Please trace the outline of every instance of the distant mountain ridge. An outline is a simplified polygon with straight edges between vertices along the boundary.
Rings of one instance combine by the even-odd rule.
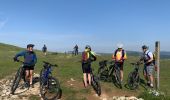
[[[170,52],[166,51],[161,51],[160,54],[160,58],[163,59],[170,59]],[[141,56],[142,54],[142,52],[134,51],[126,51],[127,53],[127,55],[134,56]],[[114,53],[97,53],[99,54],[103,55],[101,54],[108,55],[112,55]]]

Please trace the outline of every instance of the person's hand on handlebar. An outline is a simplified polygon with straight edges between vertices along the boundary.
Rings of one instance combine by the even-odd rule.
[[[111,60],[113,61],[111,62],[120,62],[120,63],[124,61],[124,59],[116,60],[115,58]]]
[[[19,60],[15,57],[13,58],[14,62],[19,62]]]

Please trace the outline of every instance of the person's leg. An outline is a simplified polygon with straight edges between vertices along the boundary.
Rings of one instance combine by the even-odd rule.
[[[84,86],[87,87],[87,79],[86,68],[86,64],[82,63],[82,67],[83,75]]]
[[[92,74],[88,73],[88,77],[89,85],[91,85],[91,75]]]
[[[120,76],[122,82],[123,80],[123,70],[120,70],[120,74],[121,78]]]
[[[120,71],[121,81],[123,81],[123,63],[121,63],[120,66]]]
[[[153,76],[153,72],[154,66],[148,66],[148,78],[150,82],[150,86],[153,87],[153,78],[154,80]]]
[[[33,70],[30,70],[30,85],[32,85],[33,77]]]
[[[150,82],[150,86],[153,87],[153,75],[149,75]]]
[[[150,86],[150,83],[147,72],[147,66],[144,66],[143,73],[144,77],[147,82],[147,85]]]
[[[78,50],[76,50],[76,55],[78,55]]]
[[[29,87],[29,72],[28,68],[25,68],[25,83],[24,83],[26,88]]]
[[[27,83],[29,80],[29,70],[26,69],[25,72],[25,79]]]
[[[89,86],[87,84],[87,74],[85,73],[83,73],[84,85],[85,87]]]

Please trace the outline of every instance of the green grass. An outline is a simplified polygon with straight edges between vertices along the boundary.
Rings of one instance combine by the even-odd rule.
[[[41,69],[43,64],[42,61],[48,61],[54,64],[58,64],[59,67],[53,69],[53,75],[60,80],[61,85],[63,92],[63,98],[66,100],[86,100],[86,94],[90,94],[90,90],[87,90],[82,88],[78,89],[72,88],[66,86],[67,81],[71,79],[69,78],[74,78],[78,83],[82,82],[82,72],[81,65],[80,61],[81,59],[80,55],[76,57],[68,54],[68,55],[57,53],[47,53],[49,54],[45,57],[41,51],[35,51],[38,57],[38,62],[36,65],[35,69],[35,73],[39,73]],[[0,44],[0,69],[1,73],[0,74],[0,79],[4,78],[4,77],[16,72],[17,68],[18,69],[20,65],[21,64],[13,62],[13,58],[15,54],[24,49],[13,46],[4,44]],[[160,79],[160,90],[165,92],[167,96],[170,96],[170,84],[169,86],[170,80],[170,75],[169,70],[170,60],[164,60],[161,60]],[[137,95],[144,94],[142,93],[146,90],[144,88],[140,86],[139,90],[136,90],[139,92],[128,90],[130,89],[123,88],[123,90],[117,89],[113,84],[106,82],[101,82],[102,86],[106,88],[102,88],[107,92],[118,91],[124,91],[139,94]],[[128,59],[125,63],[124,72],[124,83],[126,83],[127,77],[129,72],[133,70],[133,68],[130,64],[130,62],[132,62],[137,61],[137,57],[128,55]],[[97,61],[92,64],[92,65],[95,70],[94,74],[95,73],[97,73],[98,65],[99,61],[104,60],[104,59],[111,60],[111,56],[113,55],[105,55],[101,56],[96,57],[98,58]],[[142,71],[143,67],[141,67],[140,71],[142,77]],[[31,99],[31,100],[35,100],[36,96]],[[79,96],[80,94],[80,98]]]
[[[142,93],[137,97],[142,98],[145,100],[170,100],[170,97],[168,96],[161,95],[159,96],[155,96],[151,94],[148,93],[148,92],[144,92]]]

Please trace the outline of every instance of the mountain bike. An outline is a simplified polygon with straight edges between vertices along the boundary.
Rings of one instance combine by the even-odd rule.
[[[116,87],[121,88],[122,88],[122,84],[120,78],[120,69],[115,62],[116,61],[111,61],[109,62],[106,60],[99,62],[99,66],[100,66],[98,70],[98,75],[101,80],[106,80],[104,81],[108,80],[107,81],[111,79],[111,80],[114,84]],[[109,63],[109,67],[108,65]]]
[[[133,71],[129,73],[127,83],[128,87],[133,90],[138,88],[138,87],[140,83],[140,79],[139,68],[142,63],[138,62],[136,63],[131,63],[132,67],[133,65],[134,67]]]
[[[15,94],[14,93],[18,87],[21,80],[22,79],[24,83],[26,82],[25,77],[25,75],[24,62],[19,60],[17,62],[21,63],[22,64],[21,67],[20,66],[16,74],[15,73],[15,77],[12,83],[11,90],[11,94]]]
[[[43,64],[43,68],[40,73],[40,93],[43,99],[46,100],[52,100],[61,98],[62,92],[61,87],[60,89],[60,84],[58,80],[59,79],[54,78],[52,75],[52,67],[57,67],[56,63],[55,65],[51,64],[48,62],[43,61],[44,65]]]

